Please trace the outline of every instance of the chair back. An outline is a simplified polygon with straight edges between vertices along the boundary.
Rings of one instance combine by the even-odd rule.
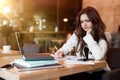
[[[120,61],[119,63],[120,59],[120,48],[110,48],[106,56],[108,58],[106,60],[108,64],[111,69],[111,70],[120,68]]]

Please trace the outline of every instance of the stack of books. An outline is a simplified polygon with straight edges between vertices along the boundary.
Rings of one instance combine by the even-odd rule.
[[[42,69],[53,68],[63,67],[60,63],[59,65],[59,61],[55,60],[44,60],[30,61],[26,61],[23,59],[16,59],[13,61],[14,67],[14,68],[18,70],[19,71],[32,70]]]

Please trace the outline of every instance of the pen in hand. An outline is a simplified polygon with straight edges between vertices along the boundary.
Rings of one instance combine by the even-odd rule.
[[[54,46],[54,47],[56,50],[57,52],[58,50],[57,46]]]
[[[54,46],[54,50],[51,55],[52,56],[54,56],[55,52],[59,50],[58,49],[57,46]]]

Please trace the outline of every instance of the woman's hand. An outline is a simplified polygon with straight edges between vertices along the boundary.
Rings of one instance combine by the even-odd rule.
[[[92,29],[90,29],[86,32],[86,36],[88,33],[89,35]]]
[[[64,53],[61,51],[57,51],[56,53],[52,55],[55,59],[59,59],[64,57]]]

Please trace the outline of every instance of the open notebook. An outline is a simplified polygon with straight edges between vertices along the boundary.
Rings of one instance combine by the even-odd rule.
[[[18,37],[19,34],[20,36],[20,33],[19,32],[15,32],[16,39],[19,50],[21,55],[23,59],[27,61],[28,60],[54,60],[54,56],[53,58],[49,53],[34,53],[28,54],[30,53],[24,53],[23,49],[22,48],[20,45],[20,41]]]

